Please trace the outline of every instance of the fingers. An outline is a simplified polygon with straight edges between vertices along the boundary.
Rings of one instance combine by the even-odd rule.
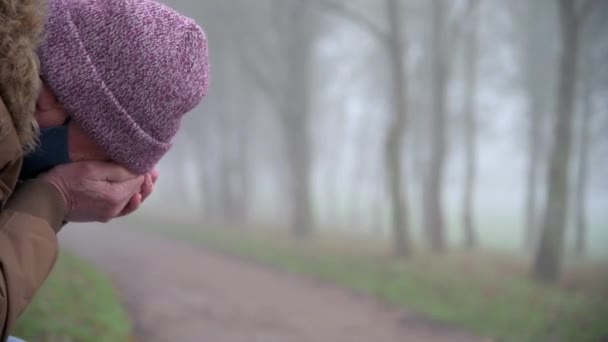
[[[120,191],[121,194],[126,194],[127,198],[131,198],[134,194],[140,194],[147,176],[138,176],[135,178],[129,179],[119,182],[110,182],[109,185]]]
[[[43,86],[38,97],[36,104],[37,109],[41,111],[47,111],[56,107],[57,106],[57,102],[55,97],[50,89],[47,85],[43,84]]]
[[[43,129],[48,128],[61,126],[66,121],[66,117],[61,115],[55,115],[60,112],[54,111],[48,112],[40,112],[36,113],[35,117],[39,127]]]
[[[153,169],[150,173],[152,180],[153,183],[155,184],[159,176],[159,173],[157,169]]]
[[[143,201],[142,196],[141,194],[135,194],[130,200],[123,210],[119,213],[118,217],[121,217],[126,216],[138,210]]]
[[[40,179],[45,180],[56,186],[66,200],[66,210],[65,220],[75,222],[107,222],[116,217],[130,214],[138,209],[145,197],[149,196],[153,190],[153,178],[151,174],[138,176],[133,174],[124,168],[113,163],[101,162],[81,162],[58,166],[40,176]]]
[[[148,198],[153,191],[154,185],[153,175],[149,174],[148,173],[145,177],[144,183],[142,185],[140,195],[141,193],[142,198],[142,202],[146,200],[147,196]]]
[[[146,174],[144,182],[142,185],[140,193],[142,196],[142,203],[150,196],[154,189],[154,186],[159,176],[158,170],[154,169],[150,172],[150,173]]]
[[[130,214],[138,209],[142,202],[142,195],[139,193],[145,177],[140,175],[139,177],[120,182],[107,182],[104,187],[100,187],[102,194],[103,202],[98,202],[97,206],[106,208],[101,211],[102,215],[98,221],[103,222],[108,222],[112,219]]]
[[[54,96],[48,87],[44,86],[39,95],[36,105],[36,112],[35,117],[40,127],[45,128],[60,126],[67,120],[68,115],[57,102]]]
[[[85,169],[84,173],[88,179],[98,181],[104,181],[112,183],[118,183],[140,179],[143,183],[143,176],[138,175],[131,172],[127,169],[113,162],[91,161],[87,161],[85,162],[76,162],[71,165],[79,165]]]

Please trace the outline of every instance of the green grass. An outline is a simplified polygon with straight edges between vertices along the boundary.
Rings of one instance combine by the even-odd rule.
[[[157,230],[163,234],[220,251],[244,257],[288,271],[310,275],[370,294],[389,302],[420,313],[438,321],[444,322],[499,341],[595,341],[608,336],[608,274],[605,265],[579,267],[566,278],[563,286],[542,286],[529,280],[526,262],[509,257],[490,254],[456,252],[441,256],[419,253],[410,260],[399,260],[388,257],[385,248],[376,248],[364,241],[345,243],[342,239],[338,242],[326,239],[306,243],[294,241],[276,234],[252,233],[230,230],[203,230],[192,227],[173,227]]]
[[[88,264],[72,256],[62,253],[51,275],[37,294],[33,302],[21,318],[12,334],[28,341],[52,342],[83,341],[131,341],[131,327],[124,310],[109,280]]]

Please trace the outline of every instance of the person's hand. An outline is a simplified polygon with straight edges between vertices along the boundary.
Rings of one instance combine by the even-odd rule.
[[[143,186],[146,177],[152,178],[152,176],[144,176],[134,175],[124,168],[114,163],[90,161],[92,162],[80,162],[61,165],[40,176],[39,179],[46,181],[56,187],[63,196],[66,206],[66,213],[65,220],[72,222],[107,222],[114,218],[123,215],[132,201],[139,202],[134,209],[138,208],[144,196],[152,191],[148,186]]]
[[[41,128],[48,128],[60,126],[67,120],[68,116],[56,99],[51,90],[45,85],[43,85],[36,104],[35,118]]]
[[[158,178],[159,174],[157,170],[153,169],[152,171],[144,176],[145,177],[140,192],[136,194],[132,197],[127,205],[120,214],[120,217],[128,215],[138,210],[140,206],[145,200],[153,192],[155,184]]]

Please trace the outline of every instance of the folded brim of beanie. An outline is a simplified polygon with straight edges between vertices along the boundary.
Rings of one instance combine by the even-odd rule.
[[[136,173],[141,174],[151,170],[171,147],[171,143],[158,140],[148,134],[131,118],[108,88],[96,69],[89,56],[67,9],[66,0],[55,0],[50,2],[50,14],[45,29],[45,38],[54,44],[43,44],[39,51],[44,80],[54,92],[59,102],[71,117],[108,155],[111,159]],[[56,16],[62,16],[61,20]]]

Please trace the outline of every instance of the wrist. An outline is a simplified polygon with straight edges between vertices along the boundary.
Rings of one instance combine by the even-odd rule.
[[[67,215],[68,210],[71,206],[69,199],[66,195],[67,193],[64,187],[61,186],[62,183],[57,181],[57,177],[53,177],[48,174],[50,173],[44,173],[32,181],[38,183],[45,184],[46,187],[53,188],[55,197],[60,198],[63,204],[64,215]]]
[[[40,179],[33,179],[25,182],[18,187],[7,203],[5,208],[11,210],[31,215],[47,221],[54,231],[57,232],[61,229],[66,213],[66,201],[61,191],[54,185],[50,182]]]

